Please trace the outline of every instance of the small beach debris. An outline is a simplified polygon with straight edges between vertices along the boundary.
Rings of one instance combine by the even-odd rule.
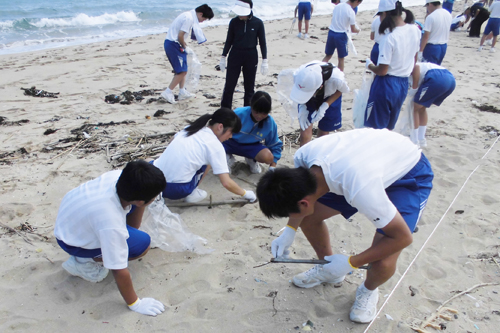
[[[492,105],[486,104],[473,103],[476,101],[472,101],[472,102],[474,106],[475,107],[481,111],[486,112],[496,113],[500,114],[500,109]]]
[[[308,321],[302,324],[303,328],[302,330],[305,331],[311,331],[314,325],[312,321],[308,320],[306,320]]]
[[[28,123],[29,121],[28,119],[24,119],[16,121],[5,121],[8,119],[5,117],[0,116],[0,125],[7,126],[15,126],[15,125],[19,126],[24,123]]]
[[[388,314],[385,314],[386,319],[391,320],[395,320],[392,318],[393,317]]]
[[[164,115],[169,114],[172,112],[168,112],[164,110],[158,110],[154,113],[153,117],[162,117]]]
[[[267,282],[259,279],[257,278],[253,279],[257,282],[261,282],[267,284]]]
[[[463,214],[464,212],[464,210],[459,210],[455,211],[455,214],[460,215],[458,214]]]
[[[219,103],[210,103],[209,106],[212,107],[221,107],[221,104]]]
[[[275,84],[271,81],[267,82],[269,83],[264,83],[254,85],[256,86],[254,87],[259,88],[263,86],[269,86],[273,87],[274,85]]]
[[[206,93],[202,95],[208,99],[216,99],[217,97],[215,95],[207,93]]]
[[[24,90],[24,95],[28,96],[37,97],[43,97],[54,98],[58,98],[59,92],[58,93],[54,93],[48,92],[44,90],[37,90],[35,86],[32,86],[32,87],[28,89],[24,88],[21,88],[21,90]]]
[[[144,98],[144,96],[153,96],[158,95],[161,89],[150,89],[146,90],[137,91],[133,92],[128,90],[121,93],[120,95],[112,94],[105,96],[105,102],[109,104],[114,104],[119,103],[125,105],[130,105],[133,101],[141,102]],[[148,100],[147,103],[150,104],[152,99]],[[157,100],[159,99],[154,99]]]

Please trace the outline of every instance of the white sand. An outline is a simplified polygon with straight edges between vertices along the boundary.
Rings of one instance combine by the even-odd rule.
[[[2,228],[0,268],[0,332],[137,332],[294,332],[311,319],[317,332],[363,332],[367,326],[353,323],[348,319],[356,288],[363,280],[364,271],[351,274],[341,288],[322,286],[307,290],[296,288],[290,282],[292,276],[310,266],[274,264],[253,268],[270,260],[270,245],[276,232],[287,222],[283,219],[268,221],[257,206],[203,208],[175,208],[192,232],[208,239],[208,246],[216,250],[212,254],[170,253],[155,249],[141,260],[129,264],[136,291],[142,297],[155,297],[168,305],[168,311],[155,318],[139,315],[127,309],[110,274],[102,283],[92,284],[67,274],[60,266],[68,257],[58,246],[53,235],[53,227],[60,201],[67,191],[114,168],[106,159],[106,149],[98,143],[123,142],[111,152],[135,150],[141,136],[179,131],[190,120],[216,109],[207,105],[220,102],[225,77],[213,68],[219,62],[227,27],[214,27],[205,30],[209,42],[200,46],[190,44],[203,62],[203,75],[195,99],[173,105],[158,102],[109,105],[103,102],[105,95],[145,89],[164,89],[173,77],[163,49],[164,35],[159,35],[22,54],[0,56],[0,116],[11,122],[29,118],[29,123],[0,127],[0,154],[13,153],[1,158],[0,222],[13,228],[29,222],[36,232],[20,232],[32,245],[18,235]],[[472,103],[499,106],[499,55],[475,51],[480,41],[452,32],[444,64],[457,78],[457,89],[440,107],[429,109],[428,147],[424,150],[435,171],[434,188],[413,244],[404,250],[393,278],[380,288],[380,308],[439,221],[439,226],[370,329],[374,332],[412,332],[410,325],[418,326],[450,297],[475,285],[500,282],[499,256],[500,142],[484,156],[498,136],[500,114],[479,111]],[[303,41],[288,33],[291,20],[265,22],[269,52],[270,74],[316,59],[322,60],[327,32],[319,29],[329,25],[330,16],[312,18],[310,35],[320,38]],[[450,321],[440,318],[435,324],[445,323],[449,332],[495,332],[500,322],[500,285],[481,287],[446,304],[459,312]],[[337,216],[328,222],[334,250],[341,253],[358,253],[369,246],[375,229],[358,213],[350,223]],[[345,73],[351,89],[359,88],[364,65],[358,61],[368,57],[372,44],[368,36],[373,12],[360,12],[357,19],[363,32],[353,40],[360,55],[347,57]],[[66,149],[45,151],[45,147],[61,139],[77,137],[69,132],[87,123],[121,122],[125,119],[136,123],[92,129],[90,140],[81,143],[83,148],[93,144],[94,150],[72,149],[78,141],[56,145]],[[275,99],[274,115],[282,135],[298,129],[278,104],[274,87],[263,86]],[[227,200],[234,197],[222,187],[212,174],[200,187],[209,191],[215,200]],[[300,231],[293,246],[294,258],[312,258],[315,254]],[[21,89],[32,86],[52,92],[61,92],[58,99],[25,97]],[[343,96],[343,130],[352,129],[352,93]],[[291,166],[296,144],[287,145],[279,164]],[[254,183],[259,179],[242,166],[237,176]],[[277,83],[276,77],[257,74],[257,84]],[[233,107],[242,106],[242,93],[236,92]],[[171,113],[160,118],[151,117],[159,108]],[[423,22],[424,8],[413,8],[417,18]],[[478,166],[454,203],[450,205],[470,174]],[[42,135],[46,129],[59,129],[53,135]],[[252,189],[251,185],[234,178],[244,188]],[[204,93],[215,94],[217,99],[205,99]],[[125,134],[132,138],[127,145],[122,138]],[[139,144],[162,144],[143,140]],[[410,287],[416,292],[412,298]]]

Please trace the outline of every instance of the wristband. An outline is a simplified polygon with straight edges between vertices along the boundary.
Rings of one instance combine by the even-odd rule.
[[[297,229],[287,224],[286,226],[290,228],[296,232],[297,230]]]
[[[348,259],[348,262],[350,266],[354,269],[358,269],[358,267],[353,266],[350,261],[350,260],[352,256],[351,255]]]
[[[133,302],[134,303],[127,305],[130,307],[136,304],[140,299],[141,298],[137,298],[137,300]]]
[[[241,195],[242,197],[246,195],[245,194],[248,192],[245,190],[244,190],[244,194]]]

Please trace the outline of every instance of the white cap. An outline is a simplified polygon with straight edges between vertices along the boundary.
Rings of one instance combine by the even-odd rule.
[[[290,97],[293,101],[299,104],[304,104],[310,100],[313,96],[317,89],[319,89],[323,82],[323,79],[321,67],[319,64],[313,64],[305,67],[299,70],[297,74],[294,77],[294,85],[291,92]]]
[[[396,9],[396,2],[399,0],[380,0],[378,10],[379,14],[381,12],[387,12]]]
[[[236,1],[235,5],[234,6],[231,10],[233,12],[238,16],[246,16],[250,15],[251,11],[250,4],[240,1]]]
[[[442,4],[442,0],[426,0],[426,4],[428,4],[434,2],[438,2]]]

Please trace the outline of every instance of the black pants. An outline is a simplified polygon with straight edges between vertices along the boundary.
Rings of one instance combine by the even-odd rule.
[[[254,93],[255,80],[256,76],[258,60],[258,53],[256,48],[252,49],[232,49],[229,54],[227,64],[226,80],[222,96],[221,107],[232,108],[232,103],[234,91],[238,81],[241,71],[243,71],[244,87],[244,106],[250,106],[250,101]]]
[[[489,18],[489,13],[487,9],[481,8],[477,12],[476,16],[473,20],[470,25],[470,28],[469,37],[480,37],[480,33],[482,24]]]

